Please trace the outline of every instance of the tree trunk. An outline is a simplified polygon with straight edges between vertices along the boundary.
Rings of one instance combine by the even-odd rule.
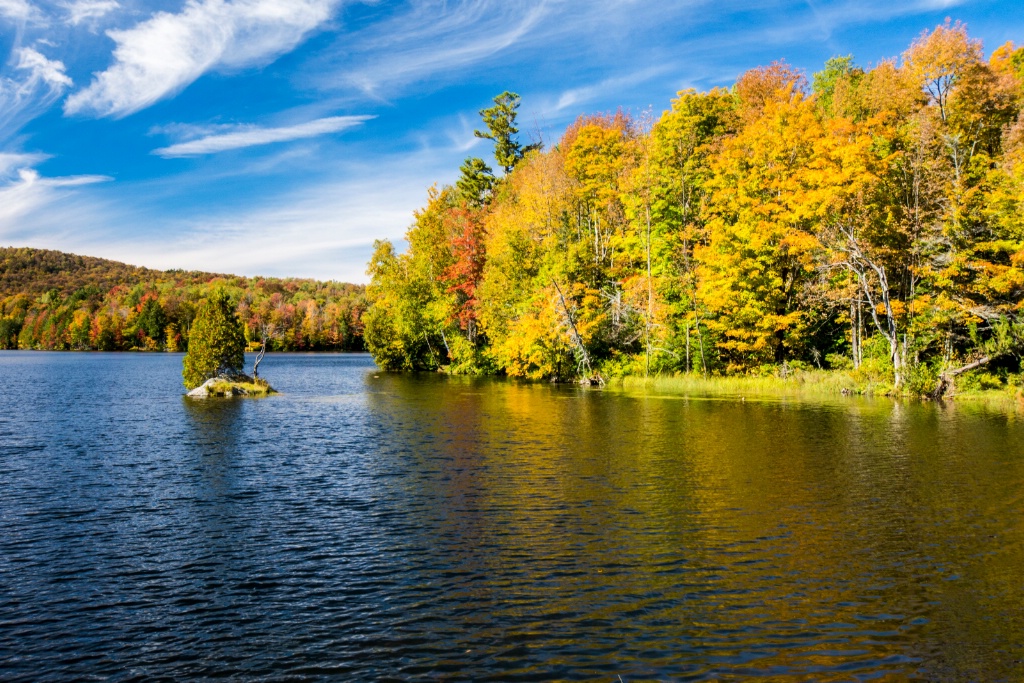
[[[686,374],[691,372],[690,333],[690,327],[689,322],[687,319],[685,328],[686,336]]]
[[[859,251],[859,247],[854,246],[853,259],[845,265],[857,275],[868,304],[874,322],[880,334],[889,342],[890,350],[890,358],[893,364],[894,372],[894,389],[898,389],[903,385],[905,361],[889,293],[889,286],[884,266],[880,266],[864,257]],[[879,292],[886,319],[884,327],[879,317],[876,304],[871,289],[867,274],[867,267],[876,273],[879,283]]]
[[[267,342],[267,338],[263,336],[261,347],[259,352],[258,352],[254,362],[253,375],[254,378],[258,378],[258,367],[263,358],[265,354],[266,346]]]
[[[995,357],[987,355],[977,360],[958,368],[941,373],[936,387],[932,394],[933,399],[938,400],[944,397],[953,387],[953,381],[955,377],[988,364]]]
[[[851,352],[854,369],[860,368],[860,347],[861,343],[860,336],[860,322],[858,302],[851,298],[850,310],[851,330]]]
[[[651,321],[653,314],[653,293],[652,270],[651,227],[651,221],[650,206],[645,206],[646,212],[646,225],[647,231],[646,238],[647,278],[648,291],[647,314],[645,323],[646,347],[646,356],[645,377],[649,375],[651,358]]]
[[[572,341],[578,356],[578,371],[585,369],[587,373],[583,379],[583,383],[591,383],[595,380],[602,385],[605,383],[603,377],[594,373],[589,355],[586,349],[581,336],[576,328],[574,318],[568,306],[564,296],[559,286],[553,278],[551,281],[557,292],[565,320],[570,332],[570,340]]]

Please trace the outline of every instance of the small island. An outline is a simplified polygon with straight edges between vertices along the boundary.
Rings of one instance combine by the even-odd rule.
[[[197,398],[243,396],[265,396],[276,392],[267,381],[258,377],[258,366],[265,349],[265,343],[254,364],[252,377],[243,372],[245,341],[242,324],[228,294],[222,290],[215,290],[199,307],[189,337],[189,348],[183,360],[183,378],[188,397]]]

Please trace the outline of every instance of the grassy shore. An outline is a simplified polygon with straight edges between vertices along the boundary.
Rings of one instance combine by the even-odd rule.
[[[811,370],[795,372],[785,377],[777,376],[704,376],[700,374],[685,374],[665,376],[638,377],[634,376],[612,379],[609,386],[632,390],[649,391],[659,393],[703,395],[720,395],[809,396],[840,395],[846,393],[871,394],[883,394],[892,389],[889,385],[874,384],[858,387],[857,382],[847,372]]]
[[[885,396],[896,398],[922,398],[921,394],[912,391],[894,392],[891,382],[850,371],[832,370],[800,370],[786,375],[742,376],[704,376],[700,374],[616,378],[609,381],[609,387],[633,391],[701,396],[820,397],[844,395]],[[1012,384],[995,387],[976,387],[965,381],[948,399],[956,401],[984,403],[1019,409],[1024,405],[1020,387]]]

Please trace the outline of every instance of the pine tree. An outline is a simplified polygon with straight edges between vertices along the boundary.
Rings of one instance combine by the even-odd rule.
[[[460,196],[469,206],[478,207],[486,203],[490,198],[495,180],[492,170],[482,159],[470,157],[466,159],[460,168],[461,174],[456,184]]]
[[[185,387],[191,390],[203,384],[207,379],[222,374],[241,374],[244,363],[244,351],[245,343],[242,324],[227,294],[222,290],[217,290],[200,306],[189,334],[188,349],[183,361],[183,376]]]
[[[519,130],[516,126],[517,113],[521,100],[518,94],[506,91],[494,98],[495,106],[479,111],[487,131],[473,131],[476,137],[492,140],[494,144],[494,156],[505,175],[509,174],[526,154],[541,147],[539,143],[524,146],[520,144],[517,137]]]

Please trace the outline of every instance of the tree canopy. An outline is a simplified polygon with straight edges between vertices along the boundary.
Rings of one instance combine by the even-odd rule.
[[[664,372],[771,373],[799,367],[845,368],[877,384],[925,389],[962,367],[985,367],[1001,383],[1020,381],[1020,337],[1000,331],[1020,329],[1024,310],[1024,49],[1008,43],[985,58],[982,46],[960,23],[947,22],[919,36],[900,58],[862,69],[850,55],[833,58],[811,79],[782,61],[749,70],[729,90],[683,91],[655,121],[637,120],[623,113],[582,116],[550,150],[527,155],[515,140],[519,96],[506,92],[480,113],[504,176],[486,186],[468,181],[485,163],[466,164],[457,188],[434,188],[408,232],[406,253],[380,242],[371,264],[366,327],[367,346],[384,367],[561,379]]]
[[[23,248],[0,248],[0,349],[185,351],[198,304],[215,289],[223,287],[237,304],[248,341],[258,341],[267,329],[273,330],[269,349],[291,351],[363,351],[361,318],[364,307],[364,286],[304,279],[250,278],[190,271],[154,271],[112,261],[52,251]]]

